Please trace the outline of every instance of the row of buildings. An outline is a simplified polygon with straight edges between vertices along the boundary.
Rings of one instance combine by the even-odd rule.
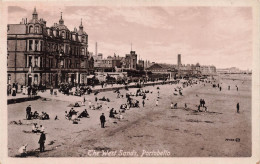
[[[249,70],[239,70],[241,69],[234,67],[230,67],[232,68],[224,68],[220,69],[222,68],[217,69],[217,73],[220,74],[252,74],[252,70],[247,69]]]
[[[96,51],[95,55],[88,51],[88,35],[85,31],[81,21],[79,28],[75,28],[72,31],[67,28],[62,17],[62,12],[58,22],[49,27],[46,26],[46,22],[43,18],[38,18],[38,14],[35,7],[31,18],[27,23],[27,18],[23,19],[19,24],[8,24],[7,30],[7,72],[8,84],[17,83],[20,85],[34,85],[57,86],[61,83],[73,83],[71,84],[87,83],[88,77],[96,72],[124,72],[127,70],[149,71],[153,73],[162,74],[166,74],[172,79],[176,74],[181,75],[202,73],[203,74],[212,74],[216,72],[216,68],[214,66],[186,65],[181,65],[181,55],[178,55],[178,61],[177,65],[166,65],[151,63],[150,61],[138,60],[136,52],[131,50],[130,53],[122,57],[115,54],[106,58],[104,58],[102,53],[97,53],[97,43],[96,46]]]
[[[216,75],[216,67],[212,65],[200,65],[199,63],[195,64],[189,64],[185,65],[181,63],[181,54],[178,54],[178,60],[176,65],[168,64],[164,64],[152,63],[152,65],[145,70],[150,71],[153,73],[164,74],[168,74],[168,77],[172,78],[177,76],[179,77],[183,77],[187,75]]]
[[[42,84],[48,86],[56,86],[61,82],[84,83],[88,74],[94,72],[94,60],[88,53],[88,35],[84,30],[84,28],[81,21],[78,29],[76,28],[72,31],[69,30],[65,24],[61,14],[59,22],[50,27],[46,27],[46,21],[41,18],[39,20],[37,10],[35,8],[31,18],[27,23],[27,18],[22,20],[19,24],[8,24],[7,31],[7,51],[8,84],[16,83],[23,85]]]

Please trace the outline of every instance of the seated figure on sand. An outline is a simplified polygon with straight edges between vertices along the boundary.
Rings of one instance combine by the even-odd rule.
[[[38,128],[37,123],[34,123],[32,127],[32,132],[35,133],[40,132],[40,130]]]
[[[79,114],[78,118],[87,117],[89,117],[89,115],[86,109],[84,111]]]
[[[46,120],[50,119],[49,116],[50,115],[45,112],[42,112],[42,115],[40,115],[40,119],[42,120]]]
[[[32,116],[34,119],[38,119],[39,117],[39,113],[36,111],[35,111]]]
[[[114,115],[114,109],[113,107],[110,111],[109,117],[112,118],[116,117]]]
[[[26,144],[24,145],[23,146],[19,148],[18,152],[20,153],[21,157],[26,157],[27,155],[27,149],[26,151],[28,144]]]

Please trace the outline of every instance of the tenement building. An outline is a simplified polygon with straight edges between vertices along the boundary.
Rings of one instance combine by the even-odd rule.
[[[70,83],[74,84],[87,83],[87,74],[93,73],[94,67],[94,60],[88,53],[88,36],[83,27],[82,20],[78,30],[76,27],[72,32],[67,28],[61,15],[59,22],[50,27],[46,27],[46,21],[43,19],[38,19],[38,14],[35,8],[32,15],[32,19],[27,22],[27,18],[22,20],[21,24],[8,24],[7,41],[7,53],[8,57],[7,62],[8,84],[17,83],[20,85],[36,85],[57,86],[61,83]]]

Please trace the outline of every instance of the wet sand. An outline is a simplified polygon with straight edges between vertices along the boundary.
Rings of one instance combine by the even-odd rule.
[[[76,101],[83,100],[83,97],[66,96],[60,95],[56,98],[45,101],[40,100],[8,105],[8,148],[9,156],[14,157],[18,155],[18,149],[23,143],[28,143],[29,157],[82,157],[95,156],[94,150],[97,156],[108,156],[102,153],[103,151],[112,153],[109,156],[113,156],[113,152],[117,156],[150,156],[142,151],[150,152],[155,151],[165,152],[166,156],[175,157],[251,157],[251,76],[245,75],[223,75],[217,79],[222,87],[222,91],[208,83],[204,86],[202,83],[188,87],[183,90],[183,96],[173,96],[173,90],[178,85],[160,85],[160,93],[159,106],[155,107],[155,103],[157,96],[157,86],[154,87],[150,86],[142,89],[153,91],[152,95],[148,92],[145,107],[136,108],[132,108],[123,113],[124,119],[120,120],[109,118],[108,106],[114,108],[118,111],[120,105],[126,102],[125,97],[120,99],[116,98],[117,93],[109,92],[104,92],[97,95],[98,98],[105,96],[110,98],[111,102],[102,102],[103,106],[103,110],[87,110],[91,118],[82,118],[79,124],[74,124],[64,118],[64,111],[70,109],[69,104]],[[46,152],[40,154],[38,148],[38,142],[40,135],[31,133],[31,127],[34,122],[41,124],[45,127],[46,135]],[[50,114],[51,120],[25,120],[25,109],[30,103],[32,106],[32,111],[36,110],[39,112],[44,111]],[[206,102],[209,112],[197,112],[197,106],[202,97]],[[107,120],[105,129],[100,128],[99,116],[104,112]],[[170,109],[170,102],[178,103],[178,109]],[[24,125],[18,125],[10,124],[11,121],[17,121],[22,120]],[[93,103],[95,96],[91,95],[84,96]],[[240,113],[236,114],[236,104],[240,102]],[[87,107],[73,108],[77,111],[81,111]],[[135,92],[137,89],[131,89],[127,92]],[[121,94],[125,95],[126,91],[121,89]],[[60,120],[53,120],[57,114]],[[141,102],[141,97],[134,97]],[[185,102],[189,108],[184,109]],[[235,85],[238,85],[239,91],[236,90]],[[232,90],[227,90],[229,84]],[[232,141],[238,138],[240,142]]]

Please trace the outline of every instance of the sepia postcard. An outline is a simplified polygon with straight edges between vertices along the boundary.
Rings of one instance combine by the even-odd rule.
[[[170,163],[249,163],[255,164],[259,162],[259,103],[260,99],[259,52],[259,6],[259,0],[183,1],[125,1],[114,0],[106,1],[1,1],[1,23],[0,27],[1,37],[1,118],[1,141],[0,164],[23,163]]]

